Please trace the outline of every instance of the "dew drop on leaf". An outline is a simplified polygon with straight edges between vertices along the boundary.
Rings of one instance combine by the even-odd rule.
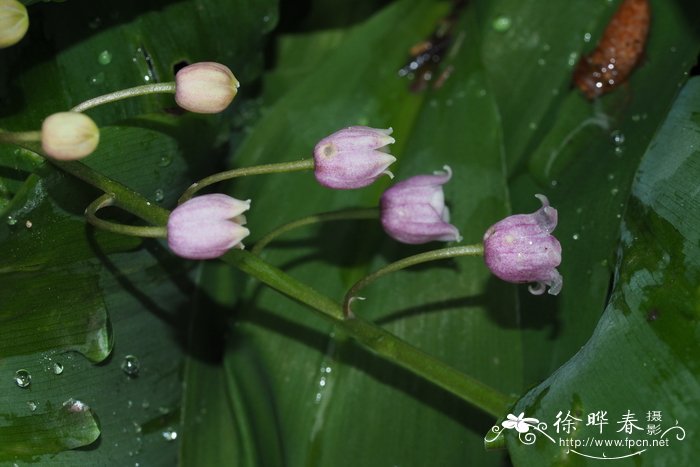
[[[52,366],[52,370],[55,375],[59,375],[63,373],[64,367],[60,362],[53,362]]]
[[[170,428],[167,428],[166,430],[162,432],[162,435],[165,440],[170,442],[176,440],[178,435],[176,431]]]
[[[511,26],[512,22],[510,18],[506,16],[500,16],[495,18],[492,24],[493,29],[498,32],[504,32],[508,30]]]
[[[31,375],[26,369],[21,369],[16,371],[14,379],[16,384],[21,388],[28,388],[31,383]]]
[[[162,167],[166,167],[170,165],[172,163],[173,159],[172,155],[168,154],[162,155],[158,163],[158,166]]]
[[[98,56],[98,62],[102,65],[107,65],[111,63],[112,59],[112,53],[107,50],[103,50]]]
[[[140,365],[138,358],[132,355],[127,355],[124,359],[121,364],[121,370],[125,373],[130,377],[134,377],[138,376]]]

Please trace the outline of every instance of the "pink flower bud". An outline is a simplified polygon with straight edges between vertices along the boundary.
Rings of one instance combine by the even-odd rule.
[[[314,153],[315,175],[318,182],[324,186],[336,189],[351,189],[364,187],[370,184],[383,174],[394,176],[386,169],[397,159],[388,153],[386,146],[396,141],[389,135],[393,132],[391,128],[385,130],[359,126],[352,126],[338,131],[324,138],[315,146]]]
[[[244,227],[246,220],[242,213],[248,210],[250,206],[250,200],[242,201],[223,194],[209,194],[190,199],[173,210],[168,220],[167,229],[167,238],[170,249],[179,256],[190,259],[209,259],[221,256],[230,249],[237,246],[243,248],[241,241],[250,234],[249,230]]]
[[[444,166],[445,172],[437,172],[433,175],[418,175],[396,184],[384,192],[381,198],[381,221],[384,229],[389,236],[403,243],[412,244],[420,244],[432,241],[460,241],[461,237],[457,228],[449,223],[449,211],[444,202],[444,195],[442,187],[452,176],[451,168]]]
[[[237,94],[239,83],[229,68],[221,64],[213,62],[200,62],[185,67],[179,70],[176,76],[176,90],[175,99],[177,104],[188,111],[207,114],[220,112],[226,109]]]
[[[44,120],[41,131],[41,142],[44,153],[50,157],[60,160],[74,160],[82,158],[92,153],[98,145],[100,133],[98,128],[92,119],[82,113],[74,112],[60,112],[51,115]]]
[[[562,288],[563,280],[556,268],[561,262],[561,246],[558,240],[550,234],[557,225],[557,210],[549,206],[548,199],[543,195],[539,194],[535,196],[544,204],[539,210],[531,214],[521,214],[509,216],[490,227],[484,235],[484,257],[486,265],[496,276],[505,281],[517,283],[534,282],[529,288],[530,292],[535,295],[543,294],[548,285],[550,295],[557,295]]]
[[[27,31],[29,24],[27,9],[23,4],[16,0],[0,0],[0,48],[8,47],[17,43],[23,38]]]

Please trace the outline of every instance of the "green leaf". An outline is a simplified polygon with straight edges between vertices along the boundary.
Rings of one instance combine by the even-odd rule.
[[[182,390],[180,371],[187,342],[188,302],[195,287],[190,276],[190,264],[174,259],[161,243],[107,234],[87,226],[82,212],[99,193],[47,164],[37,164],[34,154],[3,143],[0,147],[0,190],[3,221],[0,225],[1,278],[0,378],[7,386],[0,396],[1,427],[0,456],[1,461],[80,465],[174,465],[177,455]],[[74,0],[61,4],[31,5],[29,34],[18,46],[0,51],[0,128],[26,131],[36,130],[44,117],[99,94],[154,81],[172,81],[176,66],[195,61],[220,61],[231,67],[245,87],[260,74],[262,37],[276,23],[276,3],[209,0],[125,2],[97,2]],[[236,110],[218,117],[184,115],[175,108],[172,96],[138,98],[91,110],[90,115],[101,125],[101,145],[84,163],[141,192],[154,203],[172,206],[182,190],[197,177],[211,172],[221,154],[211,148],[225,140]],[[72,399],[91,407],[90,411],[66,414],[63,403]],[[99,215],[130,223],[139,221],[109,208]],[[26,370],[32,379],[27,387],[14,384],[17,370]],[[128,374],[121,367],[129,355],[139,361],[136,373]]]
[[[278,439],[263,444],[281,444],[283,463],[321,465],[341,464],[350,457],[359,465],[422,463],[448,464],[472,460],[486,466],[501,462],[500,456],[482,453],[480,431],[490,421],[439,389],[364,351],[276,293],[254,286],[240,304],[225,363],[230,375],[248,375],[254,357],[258,384],[229,393],[231,400],[245,399],[247,408],[254,405],[262,388],[270,388],[268,403],[276,417]],[[496,218],[507,213],[500,147],[488,143],[500,137],[494,100],[484,96],[485,78],[479,55],[476,21],[473,13],[463,16],[457,28],[468,32],[449,60],[455,71],[441,88],[419,96],[409,93],[410,82],[396,76],[406,59],[409,47],[428,35],[446,8],[426,2],[398,2],[343,36],[343,40],[305,80],[299,82],[270,108],[235,157],[238,166],[292,159],[309,153],[316,140],[346,125],[365,124],[377,127],[393,126],[398,143],[391,150],[399,158],[397,178],[439,170],[447,163],[455,170],[455,179],[446,188],[457,220],[488,213]],[[514,392],[521,387],[517,376],[504,383],[500,373],[520,374],[513,291],[494,282],[492,299],[479,294],[490,278],[480,259],[469,258],[439,267],[406,272],[384,280],[367,290],[368,301],[357,305],[356,313],[375,319],[413,344],[500,388]],[[300,232],[270,246],[264,257],[337,299],[362,273],[417,250],[385,241],[376,222],[342,222]],[[236,182],[233,195],[253,198],[256,214],[248,217],[252,232],[258,237],[276,225],[321,210],[361,205],[375,205],[386,180],[364,190],[337,192],[319,187],[310,173],[285,177],[273,176]],[[255,453],[255,444],[271,437],[271,429],[259,419],[250,419],[251,441],[239,449]],[[479,223],[459,222],[463,235],[478,242],[489,222],[486,218]],[[381,54],[368,53],[375,44],[382,44]],[[304,126],[289,127],[288,122],[304,120]],[[227,277],[218,282],[226,288],[233,278]],[[240,353],[252,355],[246,360],[235,359]],[[275,465],[274,460],[262,458],[261,464]],[[484,117],[469,121],[470,112]]]
[[[517,403],[512,413],[523,413],[549,423],[559,411],[570,412],[582,420],[571,438],[585,440],[591,435],[601,439],[669,439],[668,447],[582,447],[577,450],[586,455],[614,457],[645,451],[637,458],[617,462],[621,465],[659,465],[667,462],[681,464],[692,458],[697,448],[698,427],[692,415],[700,389],[700,367],[697,363],[700,309],[700,237],[697,180],[700,175],[696,147],[700,143],[697,110],[700,105],[700,81],[696,78],[688,83],[678,98],[670,114],[651,143],[641,163],[623,223],[621,251],[617,266],[615,283],[609,303],[589,342],[566,364]],[[523,446],[513,437],[506,434],[515,463],[549,465],[560,460],[577,465],[599,465],[582,457],[577,457],[539,435],[536,447]],[[608,411],[609,424],[600,436],[597,427],[586,426],[588,414],[600,410]],[[621,430],[620,419],[627,411],[631,411],[642,431],[632,428],[634,435]],[[660,432],[654,435],[646,433],[649,411],[660,411]],[[555,433],[550,424],[549,435]]]

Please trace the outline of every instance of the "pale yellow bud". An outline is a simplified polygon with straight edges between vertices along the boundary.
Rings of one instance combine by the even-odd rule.
[[[236,95],[239,83],[229,68],[221,64],[213,62],[199,62],[183,68],[176,74],[176,89],[175,100],[179,106],[189,111],[199,113],[217,113],[226,109]]]
[[[85,157],[95,150],[99,142],[99,130],[94,121],[84,114],[75,112],[61,112],[48,116],[43,123],[41,133],[42,148],[46,155],[59,160],[73,160]]]
[[[5,48],[13,45],[20,41],[25,35],[29,25],[28,13],[25,6],[17,0],[0,0],[0,48]]]

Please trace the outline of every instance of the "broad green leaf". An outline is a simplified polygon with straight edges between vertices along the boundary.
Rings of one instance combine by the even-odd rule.
[[[531,212],[530,198],[533,193],[543,192],[560,212],[560,223],[555,233],[562,243],[563,259],[560,270],[565,279],[564,292],[555,300],[542,300],[529,295],[524,289],[520,290],[525,343],[526,381],[528,385],[538,383],[574,355],[589,338],[606,304],[619,236],[621,218],[626,206],[633,177],[652,137],[662,122],[700,49],[700,37],[690,19],[697,10],[695,2],[651,2],[652,26],[644,57],[628,83],[596,102],[585,102],[577,90],[568,91],[560,105],[550,112],[548,134],[541,139],[541,145],[532,153],[528,169],[515,176],[510,187],[515,212]],[[554,154],[554,162],[549,170],[542,166],[540,157],[552,141],[558,141],[564,154]],[[589,118],[607,121],[607,129],[590,123],[580,126]],[[594,34],[587,48],[593,47],[597,38]]]
[[[37,410],[35,401],[28,404],[31,410],[30,414],[22,416],[10,416],[3,414],[3,423],[0,427],[0,461],[10,461],[19,458],[30,458],[44,454],[55,454],[63,451],[88,445],[96,440],[100,434],[98,424],[90,408],[79,400],[67,399],[58,409],[47,402],[45,409]]]
[[[7,386],[0,396],[0,412],[3,416],[0,458],[9,462],[38,462],[44,465],[174,465],[177,455],[182,390],[180,372],[187,336],[187,307],[194,285],[190,278],[190,264],[174,259],[159,242],[137,240],[101,232],[86,226],[82,211],[99,193],[44,163],[37,165],[31,154],[5,144],[0,147],[3,222],[0,226],[0,250],[3,255],[0,313],[3,325],[0,335],[1,379]],[[76,1],[30,6],[30,33],[18,46],[0,51],[0,128],[34,131],[45,116],[99,94],[148,82],[172,80],[176,67],[196,61],[217,60],[230,66],[245,87],[260,73],[262,36],[276,23],[276,2],[233,2],[214,0],[123,2]],[[221,154],[211,149],[226,138],[236,110],[218,118],[181,115],[170,96],[135,99],[88,111],[101,126],[101,144],[85,163],[144,194],[152,202],[172,206],[184,187],[197,177],[211,172]],[[61,408],[71,398],[92,408],[79,417],[65,417]],[[138,371],[129,375],[121,368],[129,355],[138,358]],[[27,370],[32,382],[24,388],[14,383],[17,370]],[[116,211],[105,210],[101,215],[131,223],[139,221]],[[101,364],[96,366],[74,350]]]
[[[669,446],[578,447],[579,456],[539,435],[535,446],[523,446],[508,432],[509,449],[516,463],[524,465],[562,463],[569,465],[599,465],[581,455],[607,457],[639,455],[617,463],[621,465],[678,465],[687,463],[697,450],[698,423],[694,418],[694,410],[700,390],[700,368],[697,362],[700,308],[698,282],[700,278],[700,250],[697,179],[700,175],[696,147],[700,143],[697,110],[700,106],[700,80],[694,78],[686,86],[645,154],[636,177],[622,227],[621,247],[611,299],[589,342],[568,362],[545,381],[522,398],[513,409],[513,413],[524,412],[549,424],[548,434],[555,434],[551,422],[559,411],[569,411],[581,420],[572,434],[559,436],[585,441],[591,437],[614,440],[637,439],[669,439]],[[609,425],[602,427],[603,435],[596,426],[587,426],[587,415],[599,410],[607,411]],[[631,434],[621,429],[622,417],[629,412],[634,415],[635,425]],[[658,433],[648,434],[648,424],[660,426]],[[658,411],[661,419],[657,421],[648,418],[651,411]]]
[[[391,151],[399,157],[397,179],[437,170],[449,163],[456,177],[445,189],[464,235],[478,242],[490,220],[474,223],[465,220],[475,213],[487,213],[495,219],[507,213],[500,146],[490,144],[500,136],[494,101],[484,96],[484,75],[479,55],[477,29],[473,12],[462,17],[457,30],[468,31],[448,63],[455,69],[442,88],[420,95],[409,94],[409,82],[397,76],[411,46],[429,34],[446,8],[426,2],[400,1],[343,36],[343,40],[315,70],[271,106],[236,156],[237,165],[291,160],[309,152],[318,139],[346,125],[365,124],[377,127],[394,126],[397,143]],[[262,387],[269,388],[284,464],[331,465],[353,459],[358,465],[475,462],[485,465],[501,463],[500,456],[482,452],[480,429],[490,422],[462,403],[425,382],[363,351],[294,304],[274,293],[255,286],[240,304],[225,363],[234,376],[251,371],[233,357],[247,351],[256,357],[260,383],[244,392],[232,391],[230,398],[254,403]],[[490,279],[480,259],[469,258],[434,268],[397,275],[367,290],[368,301],[357,305],[356,312],[379,320],[394,333],[507,391],[520,390],[519,375],[504,382],[500,373],[520,374],[513,291],[487,299],[478,292]],[[384,241],[376,221],[356,223],[342,222],[296,233],[270,246],[264,257],[336,298],[361,274],[384,263],[376,249],[386,258],[398,258],[417,250]],[[310,213],[341,207],[375,205],[386,180],[364,190],[336,192],[319,187],[311,174],[267,177],[234,183],[233,195],[252,198],[256,210],[247,218],[256,237],[276,225]],[[270,430],[258,419],[251,426],[256,440],[270,438]],[[470,111],[485,116],[464,127]],[[368,53],[379,43],[383,44],[381,54]],[[290,127],[288,122],[304,120],[304,126]],[[221,287],[228,287],[231,277],[220,280]],[[493,282],[496,292],[504,286]]]

